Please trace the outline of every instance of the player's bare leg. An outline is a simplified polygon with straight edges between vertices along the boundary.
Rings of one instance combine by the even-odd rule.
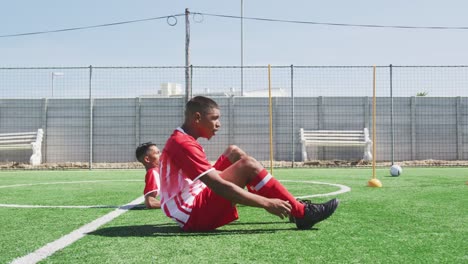
[[[242,149],[235,145],[229,145],[226,149],[213,166],[215,168],[219,171],[223,171],[241,159],[248,156],[247,155]]]
[[[229,145],[224,152],[223,155],[227,157],[232,162],[230,163],[234,163],[236,162],[242,158],[247,156],[247,155],[242,149],[235,145]]]
[[[294,216],[299,218],[304,216],[304,205],[296,200],[279,181],[278,181],[254,158],[246,155],[229,167],[220,173],[222,178],[235,184],[242,188],[246,187],[251,192],[264,197],[281,199],[289,202],[292,207],[291,214]]]
[[[336,198],[322,204],[316,204],[304,201],[297,201],[282,184],[278,181],[270,174],[266,170],[256,159],[246,155],[226,169],[220,174],[222,178],[235,184],[242,188],[247,187],[250,192],[269,198],[277,198],[289,201],[292,207],[290,219],[294,221],[299,229],[309,229],[317,223],[326,219],[332,215],[340,202]]]
[[[251,157],[246,155],[245,154],[242,156],[230,166],[226,169],[220,173],[222,178],[235,184],[242,188],[246,187],[249,182],[250,182],[264,169],[258,161]],[[239,154],[233,154],[232,157],[235,157]]]

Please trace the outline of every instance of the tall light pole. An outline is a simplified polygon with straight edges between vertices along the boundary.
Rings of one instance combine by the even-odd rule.
[[[191,99],[192,95],[191,75],[190,68],[190,26],[189,17],[190,13],[188,8],[186,8],[185,11],[186,38],[185,45],[185,76],[186,88],[185,101],[187,102]]]
[[[62,76],[65,74],[61,72],[52,72],[51,75],[51,83],[52,99],[54,96],[54,80],[56,76]]]
[[[241,0],[241,36],[241,52],[240,50],[241,56],[240,60],[241,66],[241,96],[245,95],[244,94],[244,89],[243,84],[244,82],[243,77],[243,68],[244,60],[243,39],[244,35],[243,28],[243,8],[244,10],[243,0]]]

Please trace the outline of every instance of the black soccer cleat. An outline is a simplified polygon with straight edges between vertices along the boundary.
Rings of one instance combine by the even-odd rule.
[[[308,200],[298,201],[305,205],[304,217],[300,218],[290,217],[290,221],[296,223],[297,228],[301,230],[305,230],[310,229],[316,224],[326,219],[332,215],[338,206],[340,200],[334,199],[327,202],[319,204],[313,203]]]
[[[299,199],[298,197],[296,200],[299,202],[303,204],[307,204],[312,203],[311,200]],[[291,215],[289,215],[289,222],[291,223],[295,223],[295,217]]]

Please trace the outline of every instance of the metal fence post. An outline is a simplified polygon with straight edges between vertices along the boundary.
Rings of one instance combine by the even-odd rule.
[[[93,158],[93,108],[92,89],[92,65],[90,65],[89,68],[89,170],[92,170]]]
[[[393,118],[394,114],[393,107],[393,89],[392,82],[393,78],[392,71],[392,65],[391,63],[389,67],[390,71],[390,117],[391,135],[391,164],[394,165],[394,122]]]
[[[323,126],[324,121],[323,120],[324,113],[323,106],[323,97],[321,96],[319,96],[317,102],[317,118],[318,130],[324,129]]]
[[[141,118],[140,120],[141,112],[141,98],[139,97],[137,97],[135,101],[136,106],[135,107],[135,147],[138,147],[140,143],[140,139],[141,137],[140,132]]]
[[[416,134],[416,97],[412,96],[410,99],[410,106],[411,120],[410,118],[411,126],[411,160],[415,160],[417,155],[416,154],[416,139],[417,141]]]
[[[323,96],[319,96],[318,99],[317,105],[318,109],[317,114],[318,126],[318,130],[322,130],[325,129],[324,126],[325,122],[324,121],[324,113],[323,100]],[[325,147],[321,146],[316,148],[317,150],[317,154],[316,158],[319,160],[323,160],[325,157]]]
[[[228,99],[228,127],[229,125],[228,134],[228,145],[235,144],[234,135],[234,115],[235,109],[234,100],[234,95],[231,95]]]
[[[43,158],[42,160],[44,164],[45,163],[47,162],[47,134],[48,136],[47,129],[47,122],[48,104],[48,99],[46,98],[43,99],[42,118],[42,128],[44,132],[42,148]]]
[[[463,142],[462,123],[462,114],[461,101],[461,97],[459,96],[457,97],[456,98],[456,136],[457,156],[457,160],[463,160]]]
[[[290,67],[291,79],[290,78],[291,92],[291,131],[292,137],[291,136],[292,155],[292,168],[296,167],[295,166],[295,118],[295,110],[294,91],[294,67],[291,63]]]

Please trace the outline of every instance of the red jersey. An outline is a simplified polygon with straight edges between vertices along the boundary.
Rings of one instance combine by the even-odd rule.
[[[143,192],[144,196],[145,196],[151,193],[156,192],[156,197],[159,193],[159,189],[160,183],[159,172],[158,174],[159,168],[157,167],[147,170],[145,177],[145,187]]]
[[[167,216],[173,219],[182,227],[186,224],[190,216],[195,198],[201,191],[207,187],[199,178],[214,169],[208,160],[202,147],[196,139],[186,133],[180,127],[175,130],[166,143],[160,158],[160,193],[162,208]]]

